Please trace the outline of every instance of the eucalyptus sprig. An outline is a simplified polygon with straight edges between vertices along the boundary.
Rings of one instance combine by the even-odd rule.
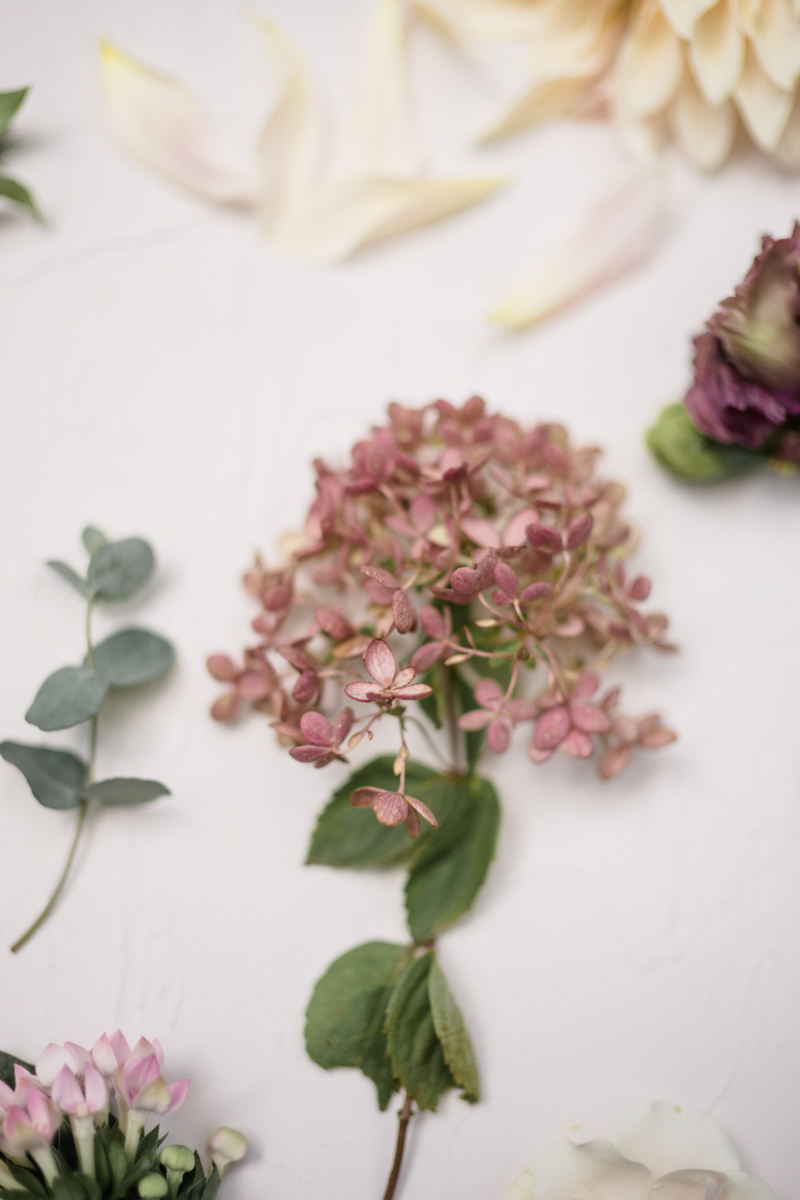
[[[85,578],[60,559],[46,563],[78,592],[86,601],[85,630],[86,654],[81,664],[61,667],[45,679],[25,715],[25,720],[47,733],[89,723],[89,746],[88,761],[70,751],[6,740],[0,744],[0,755],[23,773],[36,800],[45,807],[57,810],[77,809],[78,817],[66,864],[42,912],[10,949],[17,953],[51,915],[67,879],[91,807],[125,807],[145,803],[170,794],[168,788],[156,780],[122,777],[94,780],[100,709],[112,690],[132,688],[159,679],[170,669],[175,657],[172,644],[159,634],[139,627],[122,627],[95,646],[92,637],[92,614],[97,603],[117,604],[133,598],[153,576],[156,560],[151,546],[139,536],[111,542],[99,529],[90,526],[83,530],[82,541],[90,557]]]
[[[11,121],[23,103],[30,89],[26,87],[8,92],[0,92],[0,161],[8,148],[8,132]],[[37,220],[41,220],[41,213],[31,192],[25,185],[0,170],[0,195],[15,204],[28,210]]]

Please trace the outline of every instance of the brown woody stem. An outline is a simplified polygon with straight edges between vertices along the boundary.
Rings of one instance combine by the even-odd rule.
[[[404,1103],[398,1114],[399,1125],[394,1159],[384,1195],[382,1200],[393,1200],[398,1182],[401,1169],[408,1126],[413,1114],[413,1100],[407,1092]]]

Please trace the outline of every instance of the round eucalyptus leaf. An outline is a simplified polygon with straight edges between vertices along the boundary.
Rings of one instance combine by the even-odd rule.
[[[158,679],[168,671],[174,661],[175,653],[171,643],[159,635],[140,628],[128,628],[116,632],[97,645],[93,652],[95,669],[105,677],[111,686],[117,688],[134,686]]]
[[[0,755],[23,774],[34,796],[41,805],[53,809],[69,809],[77,807],[80,802],[80,792],[86,780],[87,764],[71,752],[7,741],[0,744]]]
[[[137,593],[149,579],[155,569],[155,558],[152,548],[144,539],[133,537],[108,543],[95,551],[90,561],[87,574],[89,584],[96,598],[111,601],[120,601],[128,599]]]
[[[162,796],[172,794],[165,786],[157,781],[134,778],[117,777],[97,782],[83,789],[82,794],[83,798],[96,801],[105,806],[130,806],[149,802]]]
[[[102,531],[93,526],[87,526],[82,532],[81,539],[85,548],[90,555],[94,554],[105,545],[109,544],[109,540]]]
[[[53,731],[71,727],[87,720],[96,715],[102,704],[108,688],[108,681],[98,672],[84,666],[61,668],[48,677],[41,686],[25,716],[26,721],[45,731]]]

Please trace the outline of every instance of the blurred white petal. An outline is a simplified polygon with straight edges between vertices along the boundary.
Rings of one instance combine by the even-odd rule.
[[[624,105],[632,117],[641,118],[662,110],[674,95],[680,81],[683,70],[683,55],[681,41],[665,18],[657,0],[650,0],[640,11],[640,15],[631,33],[624,42],[620,52],[618,84]]]
[[[656,1178],[672,1172],[702,1168],[707,1171],[727,1172],[739,1170],[740,1160],[732,1141],[717,1120],[709,1114],[683,1108],[662,1100],[639,1106],[622,1119],[611,1134],[611,1141],[623,1155],[645,1164]]]
[[[632,1162],[623,1157],[609,1141],[599,1139],[578,1145],[563,1137],[546,1149],[532,1166],[533,1180],[532,1197],[538,1200],[604,1200],[649,1200],[652,1180],[650,1171],[639,1162]]]
[[[800,72],[800,23],[797,16],[793,15],[786,0],[762,0],[758,13],[753,22],[753,41],[757,56],[765,72],[777,86],[786,90],[792,90]]]
[[[424,160],[415,127],[411,100],[404,11],[399,0],[378,0],[369,23],[360,71],[353,102],[343,141],[343,173],[345,177],[380,176],[404,179],[416,178],[423,169]]]
[[[700,168],[707,171],[713,171],[724,162],[730,153],[737,127],[737,114],[730,99],[717,106],[710,105],[696,85],[691,73],[687,71],[677,95],[670,108],[669,117],[672,134],[682,151]]]
[[[530,279],[510,294],[490,316],[491,320],[515,329],[520,329],[570,305],[645,261],[655,249],[663,229],[666,212],[666,179],[664,167],[650,165],[631,170],[600,196],[588,217],[574,234],[546,259]]]
[[[264,229],[269,232],[276,228],[298,204],[305,203],[318,185],[321,166],[323,138],[323,120],[320,101],[314,81],[298,48],[275,24],[256,14],[256,19],[267,36],[278,74],[277,97],[272,111],[265,121],[259,139],[257,153],[261,176],[260,212]]]
[[[773,151],[779,143],[791,111],[793,100],[792,93],[779,88],[763,71],[751,47],[748,47],[743,72],[735,94],[737,106],[749,133],[758,146],[767,151]]]
[[[716,0],[660,0],[665,14],[675,30],[681,37],[688,38],[692,35],[695,23],[700,16],[714,4]]]
[[[781,166],[790,171],[800,170],[800,90],[795,97],[793,107],[780,141],[774,153],[774,157]]]
[[[699,85],[709,103],[718,106],[732,95],[739,80],[744,62],[744,40],[739,26],[736,0],[718,0],[715,6],[704,14],[697,22],[690,45],[691,63]]]
[[[503,1195],[502,1200],[532,1200],[533,1194],[533,1176],[532,1169],[529,1168],[522,1171],[512,1183]]]
[[[414,14],[423,20],[434,30],[448,41],[464,49],[468,38],[468,31],[458,12],[450,9],[443,3],[436,3],[436,0],[411,0],[410,6]]]
[[[727,1182],[720,1190],[717,1200],[777,1200],[775,1193],[767,1184],[741,1171],[733,1171],[729,1173]]]
[[[296,214],[282,229],[276,243],[282,250],[321,261],[335,262],[344,259],[362,247],[439,219],[475,203],[497,189],[506,180],[491,178],[411,181],[373,178],[349,180],[330,186],[304,210]]]
[[[100,46],[103,97],[111,131],[120,147],[150,169],[207,201],[249,207],[255,204],[258,190],[255,172],[251,175],[229,171],[219,165],[214,148],[210,121],[204,107],[191,92],[178,82],[154,71],[125,54],[104,39]]]

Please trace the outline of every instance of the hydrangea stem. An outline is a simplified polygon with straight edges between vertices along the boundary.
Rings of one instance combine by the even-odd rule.
[[[406,1093],[404,1104],[398,1114],[399,1125],[394,1159],[384,1195],[382,1200],[393,1200],[399,1178],[403,1157],[408,1126],[413,1114],[413,1101],[410,1095]]]
[[[17,954],[43,925],[49,917],[56,905],[69,875],[86,821],[89,806],[87,801],[82,799],[79,803],[77,824],[64,868],[43,910],[27,930],[9,947],[12,953]],[[91,718],[90,735],[90,749],[86,780],[86,785],[92,783],[96,753],[98,732],[98,718],[97,714]],[[90,597],[87,604],[86,625],[87,661],[89,667],[93,668],[93,647],[91,633],[91,621],[94,598]]]
[[[459,774],[463,771],[461,748],[461,738],[458,723],[452,668],[444,667],[445,719],[450,741],[450,750],[452,762],[452,769]]]

